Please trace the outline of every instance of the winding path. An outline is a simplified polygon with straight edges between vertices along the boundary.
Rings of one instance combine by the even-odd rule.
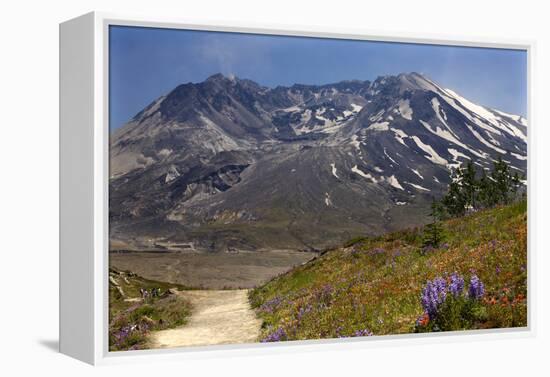
[[[258,341],[260,330],[261,321],[257,318],[248,301],[248,290],[242,289],[238,290],[204,290],[180,291],[176,293],[189,301],[194,308],[187,324],[181,327],[153,332],[150,337],[151,348],[170,348],[174,347],[208,345],[244,343],[249,343]]]

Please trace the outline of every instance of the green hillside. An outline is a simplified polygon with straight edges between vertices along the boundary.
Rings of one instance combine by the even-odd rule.
[[[263,322],[262,341],[292,340],[409,333],[417,331],[430,331],[519,327],[527,325],[527,227],[526,202],[522,201],[511,205],[498,207],[443,222],[444,241],[439,248],[423,248],[423,227],[387,234],[380,237],[351,240],[345,247],[328,251],[310,262],[274,279],[250,292],[250,300]],[[457,282],[464,279],[464,288],[440,305],[437,320],[428,316],[422,304],[421,297],[428,281],[438,281],[450,287]],[[481,291],[475,291],[475,284],[482,285]]]

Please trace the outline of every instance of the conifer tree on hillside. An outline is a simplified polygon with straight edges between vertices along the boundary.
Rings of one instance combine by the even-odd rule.
[[[522,180],[526,180],[524,176],[520,178],[519,174],[516,172],[512,178],[512,190],[511,188],[512,193],[512,197],[515,198],[519,189],[522,185]]]
[[[522,185],[522,180],[518,173],[512,174],[509,165],[501,157],[494,162],[492,172],[488,176],[484,169],[478,174],[473,164],[470,160],[465,168],[459,167],[451,174],[452,181],[449,185],[448,193],[442,199],[442,203],[445,209],[448,214],[455,217],[464,215],[467,210],[476,210],[482,208],[489,208],[501,204],[508,204],[516,199],[518,191]]]
[[[497,204],[496,197],[494,190],[494,186],[491,178],[487,174],[484,168],[482,171],[482,175],[479,181],[479,198],[478,202],[481,208],[488,208],[492,207]]]
[[[476,198],[478,193],[479,185],[476,179],[476,171],[474,165],[472,161],[468,161],[465,169],[461,169],[462,176],[461,182],[462,188],[465,198],[465,204],[467,208],[476,209]]]
[[[461,187],[462,175],[462,168],[458,167],[451,175],[451,182],[449,185],[449,189],[447,194],[443,197],[442,202],[448,214],[455,217],[464,215],[465,211],[466,203],[466,198],[463,192]]]
[[[435,198],[432,198],[432,203],[430,208],[430,212],[431,222],[425,226],[424,231],[424,247],[432,247],[437,248],[443,240],[444,236],[443,229],[441,223],[444,213],[443,207],[440,202],[436,201]]]
[[[502,159],[500,156],[495,164],[494,162],[494,167],[491,176],[494,183],[494,187],[495,191],[494,193],[496,202],[499,203],[508,204],[510,200],[510,193],[513,179],[508,166]]]

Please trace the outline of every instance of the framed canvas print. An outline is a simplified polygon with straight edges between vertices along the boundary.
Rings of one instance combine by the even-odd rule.
[[[418,340],[438,335],[492,336],[531,332],[528,237],[530,105],[530,43],[446,40],[363,34],[355,31],[301,30],[171,22],[92,13],[61,24],[61,84],[61,268],[60,351],[91,363],[134,357],[198,350],[268,352],[276,345],[315,347]]]

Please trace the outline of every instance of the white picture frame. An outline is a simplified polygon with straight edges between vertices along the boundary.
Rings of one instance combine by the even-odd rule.
[[[531,336],[535,335],[534,300],[535,269],[531,268],[535,258],[530,230],[528,234],[528,287],[528,328],[468,331],[457,333],[410,335],[392,335],[380,337],[356,339],[287,342],[279,344],[258,344],[210,346],[164,350],[109,352],[107,335],[108,311],[108,144],[109,137],[108,110],[108,29],[110,25],[144,26],[149,27],[333,38],[499,48],[518,49],[527,51],[528,69],[528,118],[530,122],[528,137],[529,152],[528,165],[528,206],[532,209],[532,159],[536,126],[533,122],[533,57],[535,46],[534,41],[500,40],[397,33],[386,34],[373,31],[336,29],[303,26],[242,24],[225,22],[215,23],[196,20],[165,19],[93,12],[60,24],[60,352],[91,364],[102,364],[141,361],[151,358],[168,359],[187,357],[223,357],[238,354],[249,355],[342,348],[363,348],[415,343],[461,341]]]

